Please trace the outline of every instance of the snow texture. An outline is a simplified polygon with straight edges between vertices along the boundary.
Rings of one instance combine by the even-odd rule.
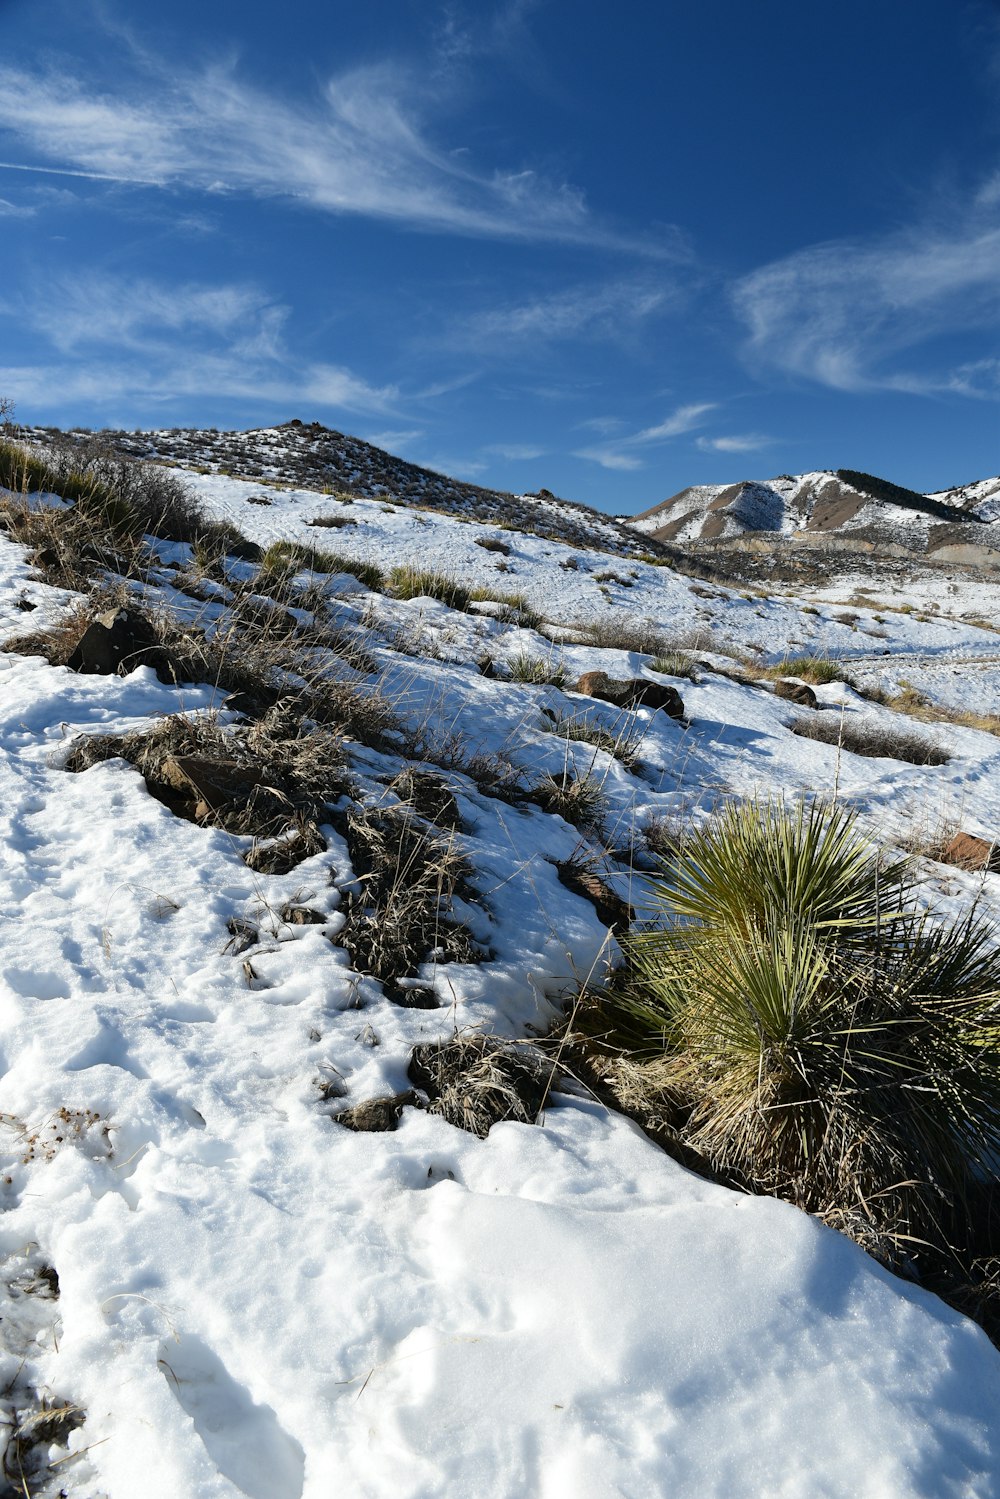
[[[581,835],[559,817],[493,800],[452,773],[479,902],[462,912],[492,954],[483,964],[425,964],[442,1009],[401,1009],[355,972],[337,939],[352,873],[344,841],[327,827],[328,848],[283,876],[255,875],[241,859],[250,841],[175,818],[120,759],[72,776],[62,768],[74,735],[139,728],[178,710],[197,716],[218,700],[210,686],[164,687],[145,666],[124,678],[81,677],[33,656],[0,655],[0,1206],[0,1386],[70,1399],[86,1412],[53,1474],[77,1499],[444,1499],[712,1499],[1000,1496],[1000,1358],[981,1331],[932,1296],[891,1276],[843,1237],[778,1201],[741,1196],[693,1176],[581,1089],[551,1095],[541,1126],[501,1123],[483,1141],[412,1107],[394,1134],[352,1134],[331,1117],[346,1105],[402,1090],[412,1046],[468,1026],[519,1037],[555,1016],[562,995],[613,957],[613,940],[588,903],[559,884],[554,865],[578,849]],[[523,648],[567,669],[652,676],[648,656],[567,644],[428,600],[390,601],[341,576],[331,591],[344,620],[367,623],[386,691],[405,716],[512,755],[534,776],[572,764],[603,776],[611,840],[622,844],[653,813],[705,815],[723,795],[839,789],[889,839],[943,817],[993,837],[1000,826],[1000,740],[974,730],[941,725],[953,758],[937,768],[858,758],[789,733],[792,705],[707,670],[682,688],[688,726],[642,708],[629,718],[643,739],[637,767],[546,731],[542,709],[620,714],[555,687],[487,680],[472,664],[484,646],[504,658]],[[821,610],[719,590],[708,601],[674,572],[369,500],[347,509],[357,527],[324,534],[305,523],[337,502],[312,492],[268,490],[271,506],[247,506],[254,486],[210,474],[191,481],[205,505],[261,542],[283,537],[323,544],[384,565],[406,560],[523,593],[552,620],[651,619],[668,633],[699,630],[706,660],[734,640],[778,660],[790,649],[863,655],[856,632]],[[918,674],[957,654],[997,658],[996,637],[959,621],[891,616],[877,645]],[[34,579],[23,551],[0,537],[0,632],[57,618],[71,600]],[[1000,909],[1000,880],[927,865],[927,897],[958,910],[978,891],[987,909]],[[373,804],[401,761],[357,746],[354,770]],[[837,682],[817,690],[825,713],[885,714]],[[58,1273],[59,1300],[33,1303],[17,1286],[42,1264]],[[234,917],[259,929],[248,967],[225,946]],[[503,535],[516,573],[499,577],[480,535]],[[289,901],[317,909],[323,923],[289,927],[279,915]],[[983,709],[995,703],[996,667],[976,678]],[[163,572],[159,601],[182,603]]]

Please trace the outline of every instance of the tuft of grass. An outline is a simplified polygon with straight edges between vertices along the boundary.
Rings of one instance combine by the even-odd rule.
[[[510,1120],[528,1124],[537,1124],[559,1068],[531,1045],[507,1041],[467,1031],[457,1033],[449,1040],[422,1044],[413,1051],[408,1071],[409,1080],[429,1097],[428,1111],[481,1138],[486,1138],[493,1124]]]
[[[685,678],[694,682],[698,682],[698,674],[695,664],[688,655],[676,650],[655,657],[650,664],[650,669],[659,674]]]
[[[348,893],[345,908],[346,922],[336,941],[347,949],[356,972],[370,974],[387,986],[389,997],[406,1006],[408,991],[397,983],[432,955],[447,961],[479,961],[483,956],[468,930],[451,913],[452,896],[473,894],[468,885],[470,870],[453,837],[429,830],[401,810],[354,809],[339,824],[348,846],[356,884]]]
[[[562,666],[555,665],[550,661],[523,651],[508,658],[506,663],[509,673],[509,679],[515,682],[539,685],[550,685],[560,688],[566,686],[567,674]]]
[[[646,727],[632,712],[627,711],[620,714],[611,726],[602,723],[596,714],[586,712],[575,714],[571,712],[543,713],[542,729],[568,741],[585,742],[608,753],[629,769],[639,764]]]
[[[470,602],[494,602],[504,607],[495,616],[500,622],[526,629],[536,629],[543,623],[543,616],[530,605],[525,595],[476,586],[469,591]]]
[[[341,553],[289,541],[277,541],[268,546],[261,559],[261,569],[265,581],[281,583],[298,571],[309,571],[327,574],[347,573],[354,576],[374,592],[384,587],[384,577],[381,569],[375,564],[350,558]]]
[[[818,1213],[888,1261],[911,1252],[915,1240],[941,1244],[952,1203],[961,1202],[979,1177],[990,1180],[1000,1141],[1000,955],[993,932],[971,915],[940,927],[915,907],[906,864],[887,864],[860,832],[854,813],[817,803],[791,810],[773,801],[731,806],[706,830],[689,834],[654,886],[657,925],[626,938],[627,978],[605,1002],[651,1099],[675,1119],[682,1140],[718,1172]]]
[[[464,585],[442,573],[427,569],[421,569],[410,564],[402,564],[392,568],[389,579],[391,592],[400,599],[407,600],[422,597],[434,598],[457,610],[466,611],[472,595]]]
[[[943,765],[951,758],[949,752],[929,737],[864,717],[841,715],[834,717],[811,714],[796,719],[790,724],[791,731],[798,736],[832,745],[863,757],[893,759],[917,765]]]
[[[797,677],[815,685],[823,685],[837,681],[843,681],[849,685],[853,685],[841,662],[826,657],[814,656],[788,657],[776,664],[760,669],[759,675],[768,679],[777,679],[783,677]]]
[[[532,789],[531,798],[547,812],[560,816],[566,821],[578,827],[600,830],[608,814],[608,804],[604,789],[603,779],[591,768],[582,775],[578,775],[570,767],[556,775],[548,774]]]

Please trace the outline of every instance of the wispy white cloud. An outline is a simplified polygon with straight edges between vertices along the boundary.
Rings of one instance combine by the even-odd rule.
[[[680,406],[662,421],[635,434],[627,441],[637,444],[658,443],[685,434],[702,425],[709,414],[717,409],[717,403],[695,403]]]
[[[591,461],[607,469],[617,471],[635,471],[644,467],[643,461],[633,454],[623,453],[615,448],[595,445],[582,448],[574,451],[573,456]]]
[[[385,414],[397,411],[401,397],[396,385],[375,386],[351,369],[330,362],[302,360],[287,346],[284,334],[285,310],[251,285],[167,285],[149,280],[123,280],[90,276],[50,281],[19,297],[0,301],[0,317],[13,315],[37,336],[39,356],[34,363],[0,369],[0,389],[11,392],[20,405],[58,406],[77,403],[108,411],[166,406],[186,398],[244,402],[255,407],[302,406],[311,412],[335,410]]]
[[[0,125],[36,157],[39,169],[143,186],[184,187],[211,193],[244,193],[290,199],[324,212],[358,214],[424,229],[511,239],[535,239],[594,244],[660,255],[669,236],[655,240],[621,235],[595,221],[580,190],[568,183],[548,180],[533,170],[476,168],[466,153],[436,143],[426,120],[431,107],[440,103],[409,71],[387,64],[359,69],[330,79],[318,98],[291,100],[242,82],[231,67],[218,66],[195,73],[137,73],[137,58],[119,88],[105,92],[71,74],[0,65]]]
[[[600,285],[583,285],[462,316],[445,335],[448,344],[494,351],[498,346],[556,342],[579,339],[625,339],[654,316],[665,312],[680,301],[680,287],[661,276],[655,280],[640,277],[621,279]]]
[[[426,435],[422,429],[410,429],[408,430],[387,430],[364,433],[364,440],[375,446],[394,453],[398,453],[414,442],[418,441]]]
[[[33,217],[36,211],[33,207],[16,204],[0,196],[0,217],[19,218],[28,218]]]
[[[574,455],[597,463],[606,468],[633,472],[645,466],[644,460],[632,450],[668,442],[691,432],[703,424],[709,415],[717,409],[717,403],[702,402],[681,405],[657,423],[628,435],[619,436],[609,443],[589,446],[575,451]],[[599,431],[603,430],[610,436],[614,430],[614,418],[593,418],[587,425]]]
[[[738,453],[758,451],[772,445],[776,440],[762,434],[751,433],[738,435],[722,435],[714,437],[701,436],[696,439],[696,446],[704,452]]]
[[[933,341],[941,336],[1000,328],[1000,228],[979,204],[951,229],[910,230],[879,241],[830,243],[808,248],[752,272],[734,287],[735,308],[748,329],[748,358],[839,390],[861,392],[883,389],[931,393],[947,390],[979,395],[986,393],[972,384],[965,390],[959,373],[948,369],[927,373],[934,359]]]

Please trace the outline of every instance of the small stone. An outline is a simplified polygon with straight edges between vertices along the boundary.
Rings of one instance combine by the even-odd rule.
[[[399,1094],[363,1102],[335,1116],[335,1121],[356,1132],[393,1132],[398,1126],[404,1107],[419,1103],[418,1096],[413,1090],[407,1090]]]
[[[796,679],[788,678],[780,678],[774,684],[774,695],[781,699],[790,701],[798,705],[813,709],[818,708],[818,701],[815,693],[809,685]]]

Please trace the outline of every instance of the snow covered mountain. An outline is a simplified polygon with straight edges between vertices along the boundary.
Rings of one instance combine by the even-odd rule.
[[[175,429],[140,432],[109,430],[96,434],[98,439],[134,457],[159,460],[203,473],[218,473],[315,491],[339,492],[368,497],[392,497],[405,503],[469,519],[492,522],[523,532],[539,534],[576,546],[594,545],[605,551],[626,554],[635,550],[635,534],[620,521],[580,503],[559,498],[543,488],[534,494],[516,495],[460,481],[401,459],[370,443],[314,423],[294,419],[277,427],[224,432],[211,429]],[[24,430],[25,438],[40,446],[69,440],[87,444],[95,436],[90,432],[35,428]]]
[[[900,544],[921,552],[943,543],[944,528],[963,527],[962,536],[973,539],[1000,516],[1000,477],[931,495],[923,495],[856,471],[840,470],[781,476],[770,480],[747,480],[732,484],[692,486],[636,516],[630,523],[645,536],[672,543],[720,540],[751,532],[766,532],[788,537],[798,533],[820,545],[826,536],[843,536]],[[951,531],[948,538],[953,545],[957,534]]]

